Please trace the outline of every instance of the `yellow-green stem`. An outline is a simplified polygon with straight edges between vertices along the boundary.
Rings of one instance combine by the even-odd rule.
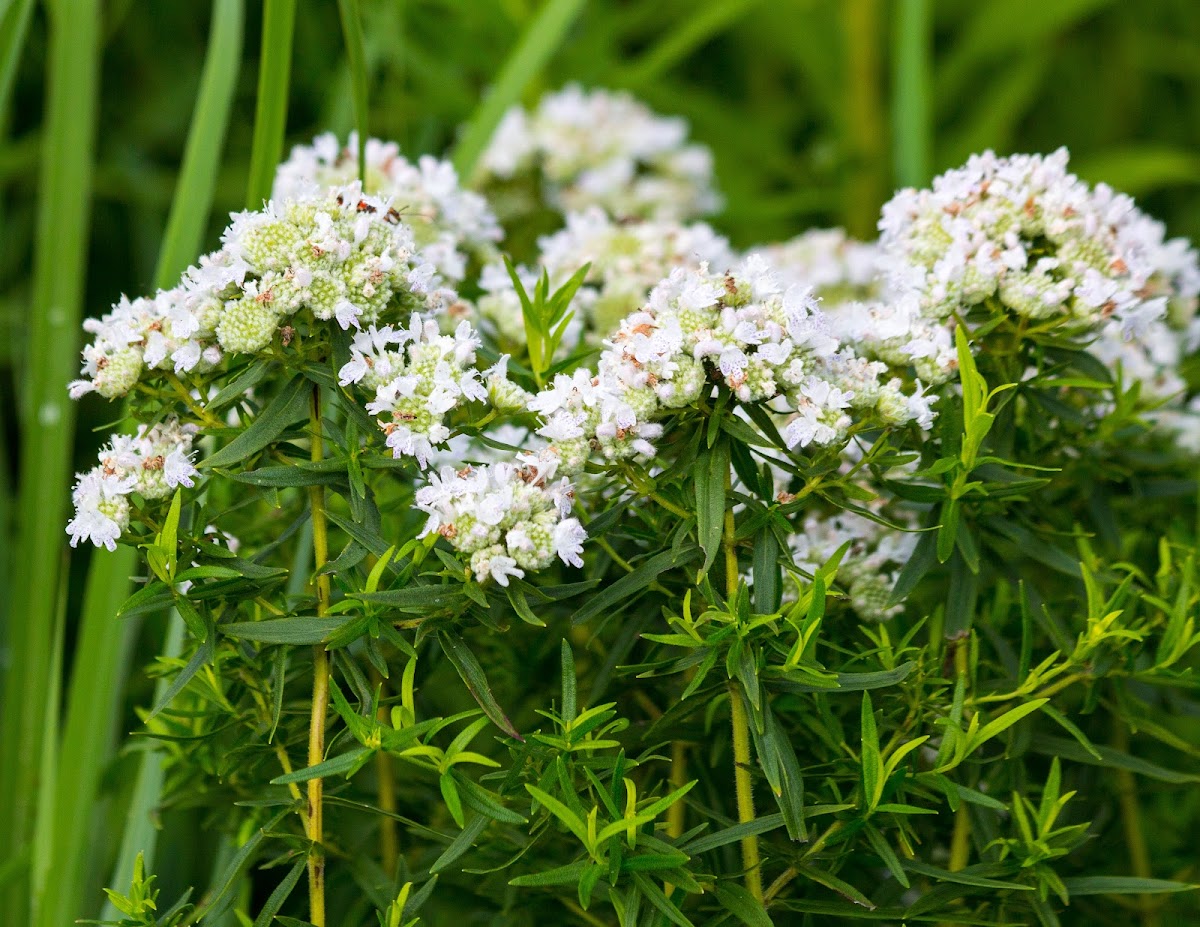
[[[310,921],[317,927],[325,927],[325,856],[323,846],[323,779],[315,778],[308,781],[307,789],[308,807],[308,835],[311,845],[308,861],[310,901]],[[324,760],[325,723],[329,698],[329,657],[324,645],[316,644],[313,653],[314,672],[309,735],[308,763],[311,767]],[[328,535],[323,485],[310,486],[310,502],[315,578],[316,613],[319,618],[327,615],[330,596],[330,578],[321,572],[328,559]],[[311,459],[316,462],[323,458],[322,413],[319,387],[314,385],[311,408]]]
[[[756,818],[753,797],[753,784],[750,769],[751,760],[749,722],[746,710],[736,683],[731,682],[729,687],[733,740],[735,772],[735,782],[739,823],[753,822]],[[741,839],[742,856],[746,887],[757,900],[764,901],[757,835],[752,835]]]
[[[735,774],[735,786],[739,823],[749,823],[756,819],[753,797],[753,782],[751,772],[751,761],[749,720],[737,682],[730,681],[729,690]],[[741,839],[741,846],[746,887],[759,902],[763,901],[762,877],[757,834]],[[735,542],[735,519],[731,508],[726,510],[723,543],[725,555],[726,579],[726,594],[731,603],[737,592],[739,575]],[[731,485],[731,475],[726,473],[726,497]]]
[[[1136,877],[1147,879],[1152,877],[1152,869],[1140,811],[1136,782],[1132,773],[1123,769],[1116,769],[1116,786],[1125,838],[1133,873]],[[1154,900],[1151,896],[1143,895],[1138,897],[1138,907],[1143,927],[1158,927],[1160,921]],[[1128,730],[1119,715],[1114,715],[1113,748],[1122,753],[1129,753],[1129,737]]]
[[[381,821],[380,843],[384,871],[390,876],[395,876],[399,852],[399,839],[395,815],[397,808],[394,767],[391,755],[381,749],[376,755],[375,763],[378,782],[378,798],[380,810],[387,812]],[[384,691],[382,678],[377,671],[372,670],[372,680],[380,692],[380,704],[377,715],[378,720],[383,723],[390,723],[389,711],[382,703]]]
[[[672,756],[670,774],[670,786],[672,791],[680,789],[687,784],[687,768],[686,745],[681,740],[672,742]],[[668,809],[667,828],[668,836],[677,840],[684,833],[685,817],[684,813],[685,807],[683,800],[678,800]]]
[[[951,844],[948,871],[955,872],[964,869],[969,861],[971,824],[967,802],[961,802],[956,814]],[[955,663],[957,676],[966,679],[969,667],[969,638],[964,638],[955,642]]]

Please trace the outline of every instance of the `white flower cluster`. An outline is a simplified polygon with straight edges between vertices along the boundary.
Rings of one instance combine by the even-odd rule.
[[[750,250],[749,254],[761,256],[779,275],[785,286],[794,285],[811,288],[814,296],[821,300],[822,307],[827,313],[847,302],[872,300],[880,295],[882,281],[880,252],[877,244],[858,241],[839,228],[820,228],[807,231],[785,242],[760,246]]]
[[[1161,227],[1136,209],[1132,200],[1102,184],[1092,188],[1067,170],[1068,154],[1065,147],[1048,156],[1022,155],[1000,158],[990,151],[971,157],[965,166],[942,174],[928,190],[902,189],[885,207],[879,224],[884,263],[893,287],[916,294],[922,313],[940,320],[994,298],[1004,309],[1028,320],[1059,319],[1092,327],[1112,317],[1123,320],[1127,336],[1148,319],[1162,315],[1166,299],[1153,296],[1150,288],[1156,269],[1156,253],[1163,247]]]
[[[527,394],[506,378],[506,357],[484,373],[475,368],[476,352],[482,342],[468,321],[461,321],[453,335],[442,334],[436,319],[413,312],[408,327],[372,326],[355,334],[351,347],[351,359],[338,371],[341,385],[356,383],[375,394],[366,407],[371,414],[383,417],[379,424],[395,457],[413,456],[424,469],[435,447],[447,443],[452,434],[445,417],[454,409],[470,401],[488,401],[501,410],[523,410]]]
[[[386,200],[411,228],[424,258],[434,265],[443,278],[457,284],[465,278],[470,259],[484,260],[492,258],[503,231],[486,200],[479,194],[462,189],[452,163],[424,154],[414,164],[401,155],[398,144],[368,138],[364,153],[366,170],[365,191]],[[297,145],[277,170],[272,197],[277,201],[296,199],[328,188],[352,183],[358,176],[358,136],[353,132],[344,147],[332,132],[318,136],[311,146]]]
[[[1103,323],[1090,351],[1115,371],[1119,371],[1126,383],[1140,382],[1143,396],[1178,407],[1182,404],[1186,385],[1179,368],[1182,361],[1200,346],[1200,321],[1197,317],[1197,303],[1200,296],[1200,257],[1185,239],[1166,239],[1165,226],[1140,213],[1132,220],[1138,227],[1138,236],[1150,275],[1142,293],[1149,309],[1133,319],[1112,318]],[[1158,310],[1165,300],[1165,311]]]
[[[625,318],[601,356],[596,377],[585,370],[559,377],[528,404],[545,419],[539,434],[547,438],[566,472],[577,472],[594,450],[607,461],[650,455],[663,427],[656,421],[672,410],[691,405],[718,383],[726,385],[741,403],[772,402],[777,411],[788,414],[784,437],[790,448],[844,444],[856,415],[896,424],[915,420],[926,428],[932,420],[931,398],[920,389],[906,396],[898,380],[880,381],[886,365],[861,359],[840,345],[809,293],[794,287],[785,292],[761,258],[752,257],[732,273],[724,275],[679,268],[654,289],[645,307]]]
[[[644,304],[651,289],[677,267],[699,268],[705,262],[714,271],[723,272],[737,261],[728,241],[705,223],[684,224],[669,219],[618,223],[596,206],[577,213],[568,213],[564,229],[539,239],[538,270],[517,269],[527,290],[531,290],[538,272],[546,270],[552,290],[563,284],[585,264],[590,264],[588,276],[571,304],[576,314],[575,334],[588,333],[602,337],[614,331],[621,319]],[[520,342],[525,336],[520,302],[504,264],[497,263],[484,268],[480,283],[485,293],[477,302],[478,309],[504,339]]]
[[[515,106],[505,114],[481,160],[478,178],[485,189],[513,183],[542,184],[542,194],[553,208],[563,212],[577,211],[595,204],[618,218],[637,217],[682,220],[716,211],[721,201],[713,188],[711,151],[701,145],[687,143],[688,126],[682,118],[658,116],[627,93],[602,90],[587,91],[573,84],[542,98],[533,113]]]
[[[430,514],[422,536],[435,531],[444,536],[455,549],[470,556],[471,571],[482,580],[489,577],[502,586],[508,586],[510,576],[523,578],[526,570],[546,569],[557,557],[567,564],[582,567],[581,552],[586,533],[578,519],[569,516],[573,503],[573,488],[565,477],[551,484],[552,470],[545,470],[542,460],[519,454],[516,463],[499,463],[457,470],[446,466],[415,494],[417,507]]]
[[[911,557],[918,537],[917,533],[888,527],[854,512],[843,511],[833,515],[810,515],[805,519],[802,531],[791,536],[790,545],[795,566],[812,575],[827,563],[842,546],[849,542],[849,546],[838,567],[835,580],[846,589],[849,604],[860,617],[869,621],[885,621],[902,611],[902,605],[889,606],[888,601],[900,569]],[[910,518],[908,527],[915,526]]]
[[[912,368],[919,379],[927,385],[938,386],[955,376],[958,364],[951,327],[946,323],[929,319],[922,314],[915,296],[907,294],[889,300],[844,303],[827,312],[832,330],[842,342],[853,345],[858,353],[897,369]]]
[[[912,294],[885,297],[882,272],[883,260],[878,244],[859,242],[838,228],[810,230],[785,243],[760,247],[751,251],[765,259],[787,284],[809,287],[820,301],[830,326],[839,341],[853,346],[857,353],[901,370],[912,367],[920,381],[937,386],[953,376],[958,366],[950,328],[941,320],[924,317],[918,299]]]
[[[411,230],[386,201],[363,195],[356,184],[282,203],[270,203],[261,211],[236,214],[223,236],[223,247],[188,270],[181,285],[149,299],[121,300],[110,314],[84,324],[96,339],[83,350],[83,379],[71,383],[70,392],[76,398],[93,389],[110,399],[128,393],[146,371],[173,369],[175,373],[212,369],[227,354],[264,352],[279,335],[285,343],[296,333],[290,322],[335,321],[343,329],[373,322],[393,300],[435,308],[455,299],[452,291],[436,288],[435,269],[417,258]]]
[[[147,501],[165,498],[179,485],[191,487],[197,472],[192,463],[192,441],[196,430],[194,426],[182,425],[174,418],[152,427],[140,425],[135,436],[114,435],[110,443],[99,452],[99,465],[87,472],[78,474],[73,493],[75,512],[66,529],[74,548],[81,539],[114,551],[118,539],[129,523],[130,507],[129,496],[135,493]]]

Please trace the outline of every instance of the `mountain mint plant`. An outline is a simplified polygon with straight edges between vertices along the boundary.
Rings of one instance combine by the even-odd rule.
[[[655,116],[627,95],[570,88],[506,116],[474,179],[512,231],[562,212],[566,228],[542,236],[523,266],[504,254],[491,206],[441,162],[371,139],[362,155],[328,135],[291,152],[264,207],[233,216],[217,251],[199,259],[170,290],[121,302],[91,323],[72,395],[124,400],[128,421],[76,482],[70,542],[141,547],[149,569],[122,615],[173,615],[188,628],[184,650],[154,663],[166,692],[146,715],[145,732],[165,744],[163,813],[194,807],[233,850],[215,888],[169,908],[169,922],[315,925],[486,923],[612,925],[920,923],[1021,925],[1164,923],[1196,874],[1174,864],[1186,847],[1156,845],[1155,822],[1179,812],[1196,763],[1176,714],[1195,711],[1200,575],[1187,533],[1195,516],[1194,425],[1197,255],[1120,194],[1069,175],[1066,155],[997,157],[989,152],[884,206],[875,244],[820,230],[740,255],[708,225],[682,223],[715,207],[710,161],[677,121]],[[130,895],[111,893],[129,924],[153,924],[155,893],[140,864]]]

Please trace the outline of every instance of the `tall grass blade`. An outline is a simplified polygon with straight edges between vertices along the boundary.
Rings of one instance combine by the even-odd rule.
[[[53,835],[56,811],[55,798],[59,760],[58,754],[57,723],[61,707],[61,688],[64,642],[65,609],[60,608],[56,617],[51,656],[51,671],[44,698],[46,730],[39,759],[39,775],[44,791],[36,809],[32,852],[30,856],[31,913],[34,918],[41,916],[39,903],[54,864]]]
[[[93,842],[92,825],[102,776],[113,754],[128,662],[136,639],[136,622],[115,622],[115,613],[128,594],[129,572],[136,561],[133,549],[119,548],[117,552],[97,551],[85,592],[81,630],[76,646],[61,742],[57,750],[57,768],[51,782],[43,782],[39,801],[51,806],[47,853],[35,852],[35,880],[44,866],[53,868],[53,876],[36,897],[34,927],[57,927],[94,912],[101,899],[86,897],[97,876],[103,842]],[[47,737],[54,740],[58,725],[47,720]]]
[[[583,7],[583,0],[548,0],[527,26],[517,45],[500,70],[494,83],[467,124],[455,148],[452,161],[460,177],[468,181],[505,111],[518,101],[523,91],[542,69],[563,42],[567,32]]]
[[[929,0],[897,0],[893,38],[893,142],[895,175],[899,185],[916,187],[924,184],[929,180],[932,132],[931,121],[931,53],[932,25]]]
[[[176,190],[158,258],[155,280],[156,287],[167,288],[195,260],[201,249],[210,211],[241,60],[244,16],[243,0],[215,0],[206,57],[202,72],[199,92],[190,127]]]
[[[245,14],[243,0],[217,0],[214,8],[205,63],[168,224],[158,258],[155,283],[160,287],[169,286],[177,275],[191,263],[202,248],[205,227],[212,208],[216,177],[226,136],[241,60]],[[143,854],[148,870],[153,868],[159,834],[152,817],[160,801],[164,777],[160,753],[146,749],[141,759],[110,886],[128,886],[138,852]],[[138,559],[133,549],[122,547],[107,558],[93,560],[92,571],[108,568],[118,579],[111,598],[94,611],[85,605],[83,634],[87,635],[90,619],[107,626],[112,634],[113,613],[129,592],[128,577]],[[183,624],[177,613],[170,613],[162,653],[176,657],[183,649]],[[162,678],[156,686],[154,704],[162,700],[170,681]],[[106,901],[103,919],[116,919],[120,914]],[[94,576],[89,575],[89,590]]]
[[[761,0],[715,0],[706,5],[698,6],[679,22],[678,27],[666,30],[664,37],[633,63],[621,79],[621,83],[631,87],[643,86],[655,80],[694,51],[730,27]]]
[[[110,886],[124,887],[130,884],[137,855],[142,852],[147,871],[153,871],[158,841],[158,829],[155,823],[155,812],[160,800],[165,776],[161,754],[154,750],[146,750],[142,755],[136,781],[130,803],[125,815],[125,826],[113,874],[108,882]],[[177,657],[182,653],[184,638],[184,623],[173,609],[168,619],[166,636],[160,652],[166,657]],[[152,703],[159,704],[167,693],[171,680],[169,676],[158,679]],[[106,900],[101,916],[101,920],[118,920],[121,915],[110,902]]]
[[[246,202],[248,209],[258,209],[270,195],[276,169],[282,155],[287,113],[296,4],[296,0],[265,0],[256,112]]]
[[[8,852],[21,854],[31,841],[38,774],[47,724],[45,695],[51,683],[53,627],[61,580],[75,412],[65,390],[75,371],[87,257],[100,41],[99,0],[59,0],[48,5],[47,91],[33,266],[33,283],[25,366],[22,375],[20,482],[17,512],[17,532],[9,547],[23,581],[13,587],[12,614],[22,616],[10,624],[9,665],[4,682],[0,745],[0,828]],[[0,900],[0,924],[28,924],[28,878],[19,875],[10,882]]]
[[[355,125],[358,136],[358,174],[365,187],[366,179],[366,166],[365,155],[366,141],[369,136],[368,125],[368,79],[365,44],[358,0],[337,0],[351,78]]]
[[[0,7],[1,12],[0,17],[0,124],[6,123],[9,102],[17,67],[23,50],[34,6],[33,0],[6,0]]]

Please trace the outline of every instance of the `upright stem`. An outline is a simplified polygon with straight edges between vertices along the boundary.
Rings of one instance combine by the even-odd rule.
[[[969,861],[971,822],[967,803],[961,801],[956,815],[950,850],[948,870],[954,872],[964,869]],[[955,663],[957,675],[961,678],[968,674],[969,638],[964,637],[955,642]]]
[[[325,927],[325,857],[323,847],[323,779],[314,777],[307,783],[308,813],[308,837],[312,845],[308,861],[310,900],[310,922],[318,927]],[[314,672],[309,735],[308,765],[313,766],[324,760],[325,722],[329,698],[329,657],[324,645],[316,644],[313,653]],[[330,578],[320,572],[328,560],[328,534],[326,516],[324,486],[314,485],[309,488],[314,559],[316,606],[317,617],[324,617],[328,611],[330,595]],[[314,385],[311,406],[311,459],[316,462],[323,458],[322,413],[319,387]]]
[[[673,791],[687,785],[687,769],[686,746],[682,740],[677,740],[672,743],[672,755],[670,773],[670,786]],[[675,802],[668,810],[667,823],[667,832],[669,837],[676,839],[683,835],[685,827],[684,802],[680,800]]]
[[[749,720],[737,683],[732,681],[729,685],[735,768],[735,782],[739,823],[753,822],[756,817],[753,799],[753,785],[750,770],[751,757],[750,748]],[[761,903],[764,897],[757,835],[752,835],[741,839],[742,858],[747,890]]]
[[[385,873],[394,878],[399,855],[399,839],[396,819],[392,816],[397,810],[395,775],[392,758],[386,751],[380,750],[376,755],[376,772],[378,780],[378,799],[380,809],[385,812],[380,825],[380,836],[382,860]],[[381,701],[384,694],[382,677],[373,668],[371,675],[373,684],[380,689]],[[390,723],[389,712],[384,705],[380,704],[377,715],[378,720],[384,723]]]
[[[753,783],[751,773],[751,761],[749,720],[738,684],[732,679],[729,684],[729,691],[733,744],[736,795],[739,823],[749,823],[756,819],[753,797]],[[764,897],[757,835],[749,835],[740,841],[747,890],[761,903]],[[735,543],[735,521],[731,507],[725,513],[724,536],[723,541],[726,571],[726,594],[732,609],[739,579]],[[726,473],[726,497],[731,486],[731,475]]]
[[[1136,782],[1132,773],[1120,768],[1116,772],[1116,785],[1126,843],[1134,876],[1148,880],[1152,875],[1152,868],[1142,820]],[[1137,898],[1143,927],[1157,927],[1160,922],[1154,899],[1146,894]],[[1113,747],[1123,753],[1129,751],[1129,738],[1128,731],[1120,717],[1114,714]]]

